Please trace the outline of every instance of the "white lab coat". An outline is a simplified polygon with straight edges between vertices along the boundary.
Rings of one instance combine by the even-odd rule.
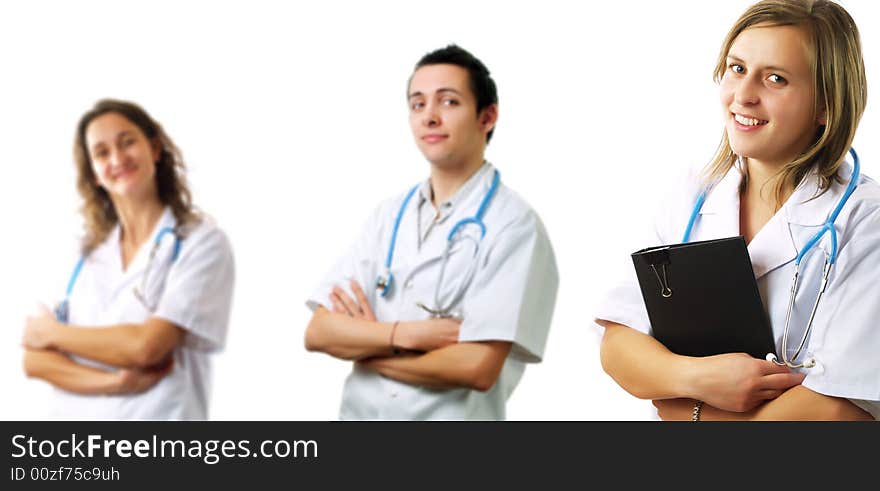
[[[815,368],[801,370],[807,375],[802,385],[818,393],[848,399],[880,419],[880,302],[880,185],[863,175],[857,187],[835,222],[838,238],[838,257],[816,315],[806,349],[798,359],[813,356],[819,362]],[[769,315],[778,353],[782,350],[782,339],[796,255],[808,240],[816,233],[838,203],[849,180],[852,168],[847,162],[838,172],[844,184],[835,182],[827,192],[812,201],[819,187],[814,173],[808,176],[780,209],[752,240],[748,248],[762,301]],[[734,166],[708,195],[692,232],[691,242],[739,235],[739,189],[742,173]],[[798,292],[791,319],[788,352],[792,357],[802,336],[817,293],[824,262],[823,251],[830,252],[830,238],[826,233],[816,249],[802,260]],[[633,268],[629,263],[625,280],[611,290],[599,305],[595,317],[623,324],[648,334],[651,328]],[[697,172],[691,172],[683,191],[679,190],[657,218],[653,236],[640,247],[680,243],[700,188]]]
[[[478,270],[460,305],[454,309],[463,317],[458,341],[511,341],[513,346],[496,384],[486,393],[463,388],[438,390],[398,382],[372,371],[355,367],[345,382],[340,413],[341,419],[504,419],[505,404],[521,377],[527,362],[539,362],[542,358],[554,308],[558,282],[555,258],[548,236],[538,216],[525,201],[501,182],[484,215],[486,233],[478,252]],[[457,221],[474,216],[492,181],[495,169],[487,162],[450,200],[439,207],[440,219],[432,224],[436,211],[430,199],[431,189],[426,180],[407,205],[400,224],[392,266],[395,284],[387,298],[380,297],[375,288],[376,279],[383,269],[395,220],[406,193],[382,203],[374,212],[350,250],[321,281],[306,303],[314,311],[319,305],[332,309],[329,295],[333,286],[338,285],[349,292],[348,278],[353,278],[362,286],[379,321],[428,319],[429,315],[415,304],[418,300],[432,307],[446,236]],[[441,292],[442,300],[448,298],[457,280],[468,265],[467,245],[461,243],[459,252],[450,258]],[[478,228],[470,225],[465,232],[478,235]]]
[[[151,266],[147,295],[148,302],[157,307],[152,315],[133,294],[133,288],[140,287],[154,238],[163,227],[174,227],[176,222],[170,208],[166,208],[150,237],[137,253],[126,271],[122,270],[118,225],[106,240],[88,255],[70,297],[70,324],[93,327],[129,323],[140,323],[151,317],[158,317],[173,323],[186,331],[181,344],[173,350],[174,363],[172,371],[149,390],[139,394],[98,396],[73,394],[56,388],[51,414],[55,419],[144,420],[207,420],[211,371],[211,354],[224,348],[234,283],[234,263],[231,245],[225,234],[207,217],[193,227],[183,239],[177,259],[170,265],[174,243],[171,234],[166,234]],[[114,369],[94,361],[76,357],[79,363],[106,369]]]

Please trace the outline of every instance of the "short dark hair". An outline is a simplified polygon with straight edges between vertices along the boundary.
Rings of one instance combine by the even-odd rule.
[[[428,65],[447,64],[459,66],[467,70],[470,88],[475,97],[477,114],[494,104],[498,103],[497,87],[488,69],[480,60],[464,49],[454,44],[427,53],[415,64],[414,71]],[[494,128],[487,135],[487,142],[491,139]]]

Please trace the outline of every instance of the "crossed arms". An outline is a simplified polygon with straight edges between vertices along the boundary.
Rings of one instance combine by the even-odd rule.
[[[481,391],[488,391],[497,380],[511,347],[511,343],[506,341],[458,342],[460,321],[453,319],[434,319],[414,321],[381,322],[377,320],[361,287],[354,281],[350,282],[355,299],[336,286],[331,293],[332,310],[319,307],[314,313],[306,329],[305,344],[307,350],[323,352],[340,359],[351,360],[364,367],[401,382],[439,389],[466,388]]]
[[[755,359],[744,353],[733,353],[700,358],[687,357],[673,354],[652,337],[620,324],[599,320],[605,328],[601,346],[601,360],[604,370],[622,387],[636,397],[652,400],[663,420],[689,420],[696,400],[704,400],[700,420],[873,420],[871,416],[846,399],[823,395],[800,385],[805,376],[765,360]]]
[[[41,313],[27,318],[23,336],[24,355],[23,368],[28,377],[42,379],[59,388],[84,395],[137,393],[149,389],[172,370],[172,352],[182,339],[184,331],[173,323],[157,318],[151,318],[141,324],[122,324],[105,327],[70,326],[58,322],[48,309],[43,308]],[[95,368],[74,362],[70,355],[86,358],[119,368],[112,371]]]

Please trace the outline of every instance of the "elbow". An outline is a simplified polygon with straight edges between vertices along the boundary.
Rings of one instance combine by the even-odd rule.
[[[134,368],[148,368],[159,364],[166,360],[176,344],[177,343],[170,344],[163,339],[150,336],[140,336],[133,344],[129,356],[130,360],[129,365]]]
[[[617,357],[615,355],[614,351],[609,347],[607,342],[602,341],[600,348],[600,363],[602,368],[605,373],[617,382],[620,383],[616,375],[618,371]]]
[[[309,328],[307,328],[304,338],[304,346],[305,350],[309,352],[313,352],[318,351],[319,347],[318,341],[315,336]]]
[[[600,344],[600,363],[603,371],[613,379],[616,371],[616,363],[615,365],[616,358],[614,354],[606,335]]]
[[[599,353],[600,363],[603,371],[619,384],[621,384],[617,376],[621,370],[620,362],[621,356],[620,357],[621,350],[625,350],[627,346],[621,346],[622,343],[619,336],[620,330],[613,324],[603,321],[599,324],[606,328],[600,342]]]
[[[31,351],[25,348],[22,360],[22,368],[24,373],[27,378],[34,378],[38,377],[38,368]]]
[[[468,375],[467,379],[463,385],[470,389],[481,392],[487,392],[493,388],[499,377],[506,359],[506,350],[503,357],[500,357],[489,349],[483,356],[475,357],[474,361],[467,371]]]
[[[480,374],[472,379],[468,385],[470,389],[481,392],[488,392],[494,385],[497,380],[497,375],[493,377]]]
[[[835,401],[836,403],[834,406],[833,419],[839,421],[874,421],[874,417],[863,409],[857,406],[848,400],[840,398]]]
[[[304,345],[305,350],[309,352],[317,352],[331,354],[330,348],[324,343],[320,335],[308,329],[305,336]],[[344,357],[333,355],[342,358]]]
[[[325,314],[321,310],[317,310],[313,315],[307,326],[304,337],[304,346],[307,351],[312,352],[324,352],[326,349],[325,343],[321,331],[321,323],[322,319]]]
[[[324,353],[339,359],[352,361],[357,359],[356,354],[338,346],[334,346],[330,341],[324,328],[326,319],[330,314],[326,309],[318,309],[313,315],[306,329],[304,337],[304,347],[309,352],[319,352]]]
[[[305,335],[304,344],[306,351],[311,352],[320,352],[324,350],[323,345],[321,341],[320,336],[316,331],[310,324],[309,327],[307,327]]]
[[[645,400],[652,399],[652,394],[642,387],[631,377],[625,377],[625,371],[620,364],[620,359],[615,349],[614,342],[608,340],[608,336],[606,331],[606,336],[604,336],[600,345],[600,361],[603,371],[625,391],[636,398]]]
[[[22,367],[25,377],[29,379],[42,379],[45,377],[49,367],[47,364],[46,357],[47,352],[37,350],[25,349],[22,358]]]
[[[656,398],[650,394],[651,393],[637,386],[633,386],[625,385],[619,382],[618,381],[618,385],[635,398],[643,400],[652,400]]]

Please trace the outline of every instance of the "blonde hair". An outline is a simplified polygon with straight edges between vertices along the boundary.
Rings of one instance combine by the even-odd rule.
[[[806,31],[810,44],[810,65],[814,77],[815,115],[825,111],[826,123],[820,127],[815,138],[803,153],[781,168],[775,190],[777,209],[781,206],[787,189],[794,189],[813,168],[817,171],[820,193],[827,191],[851,145],[867,102],[867,84],[858,29],[852,18],[839,4],[826,0],[764,0],[751,6],[741,15],[724,40],[714,72],[714,80],[719,84],[727,68],[727,56],[734,41],[741,32],[754,26],[798,26]],[[725,130],[715,156],[703,171],[704,183],[707,188],[722,178],[740,160],[731,147]]]
[[[118,221],[118,215],[107,191],[98,185],[87,146],[85,133],[90,123],[99,116],[109,113],[115,113],[124,117],[140,129],[149,141],[161,147],[159,159],[156,163],[155,178],[159,201],[170,207],[177,221],[181,233],[186,227],[199,221],[199,215],[192,203],[191,194],[185,178],[185,167],[180,151],[158,123],[154,120],[139,106],[131,102],[108,99],[97,101],[94,107],[83,115],[78,122],[74,145],[74,159],[77,171],[77,189],[83,200],[81,210],[85,223],[85,234],[82,245],[82,253],[87,254],[104,241]]]

